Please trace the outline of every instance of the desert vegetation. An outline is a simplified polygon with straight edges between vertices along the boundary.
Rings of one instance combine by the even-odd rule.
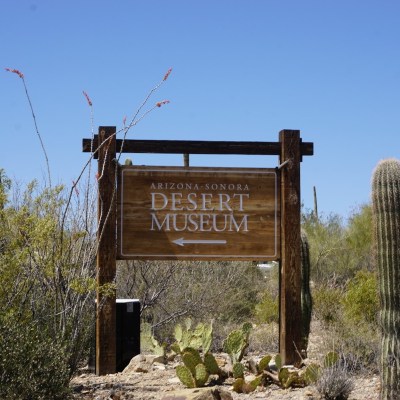
[[[46,398],[63,399],[69,397],[68,382],[81,367],[86,365],[94,334],[95,308],[95,263],[97,247],[97,194],[96,185],[101,176],[90,175],[90,159],[79,179],[70,187],[51,185],[50,168],[46,182],[35,182],[22,186],[8,178],[7,171],[0,170],[0,396],[11,399]],[[279,265],[273,262],[268,269],[261,269],[255,262],[191,262],[119,261],[117,267],[117,276],[113,286],[100,289],[123,298],[138,298],[145,335],[152,335],[165,350],[176,341],[175,327],[191,317],[194,323],[213,324],[213,339],[206,351],[215,352],[226,350],[225,342],[231,333],[250,323],[252,329],[246,332],[246,351],[276,354],[278,350],[278,331]],[[347,221],[336,215],[319,215],[313,211],[303,209],[302,225],[309,253],[310,269],[306,277],[311,289],[312,319],[318,321],[324,341],[320,350],[322,355],[334,350],[340,357],[322,377],[318,385],[326,398],[345,398],[349,391],[351,374],[378,373],[380,334],[378,320],[379,304],[377,271],[373,255],[373,229],[372,206],[367,204],[355,209]],[[142,112],[156,85],[130,122],[119,132],[125,137],[129,129],[155,108],[168,104],[166,100]],[[143,351],[152,351],[151,345],[147,349],[143,340]],[[347,379],[341,383],[337,378],[343,376]],[[91,108],[91,100],[85,95]],[[162,82],[168,78],[169,70]]]
[[[28,381],[36,388],[47,388],[42,396],[66,396],[69,378],[86,363],[94,328],[95,310],[94,305],[95,291],[96,217],[93,213],[96,190],[83,188],[84,200],[75,193],[72,201],[64,187],[42,188],[36,181],[23,188],[10,181],[2,170],[1,177],[0,237],[1,241],[0,266],[0,313],[2,334],[0,339],[2,394],[21,393],[21,398],[26,398],[19,387],[26,387]],[[212,352],[223,351],[223,340],[246,321],[252,324],[247,351],[276,354],[278,346],[278,265],[272,264],[270,269],[261,269],[253,262],[191,262],[121,261],[118,265],[116,285],[117,296],[140,299],[143,325],[149,326],[152,335],[167,346],[173,343],[174,326],[189,317],[195,322],[213,322]],[[379,334],[377,318],[379,307],[376,272],[372,258],[372,221],[371,206],[365,205],[355,211],[345,225],[339,216],[317,216],[312,212],[303,212],[303,229],[308,238],[311,263],[310,279],[313,304],[313,319],[320,322],[322,329],[330,332],[330,339],[325,342],[321,354],[335,349],[347,360],[344,365],[360,372],[378,372]],[[36,371],[42,371],[33,381],[29,362],[34,363]]]

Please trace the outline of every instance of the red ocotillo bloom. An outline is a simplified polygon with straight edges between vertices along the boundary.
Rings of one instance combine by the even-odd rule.
[[[16,74],[22,79],[24,78],[24,74],[20,71],[17,69],[15,69],[5,68],[6,71],[11,72]]]

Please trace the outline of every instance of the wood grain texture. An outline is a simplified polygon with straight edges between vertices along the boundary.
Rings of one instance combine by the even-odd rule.
[[[290,161],[282,168],[281,175],[281,265],[280,288],[280,351],[284,364],[300,365],[302,357],[297,353],[301,348],[301,265],[300,253],[301,245],[300,214],[301,210],[300,189],[300,160],[301,156],[300,145],[300,132],[296,130],[284,130],[280,132],[281,151],[280,162]]]
[[[116,170],[115,157],[116,153],[115,148],[115,127],[99,127],[99,135],[100,139],[104,144],[99,151],[98,168],[98,188],[99,192],[98,201],[98,216],[99,220],[98,237],[99,246],[97,256],[97,302],[96,325],[96,372],[99,376],[116,372],[116,302],[115,292],[106,296],[102,294],[102,286],[115,283],[116,267],[116,189],[115,174]]]
[[[233,141],[206,141],[166,140],[132,140],[134,139],[124,140],[118,139],[116,142],[116,151],[123,153],[149,153],[172,154],[210,154],[243,155],[280,155],[280,142],[255,142]],[[82,152],[88,152],[96,151],[98,147],[98,138],[96,134],[94,140],[88,139],[83,139],[82,146]],[[300,142],[300,146],[301,156],[309,156],[313,155],[313,143],[309,142]],[[97,151],[93,156],[97,159]]]
[[[279,196],[279,173],[274,169],[197,168],[171,167],[132,167],[122,166],[119,174],[118,229],[118,258],[123,259],[238,260],[276,260],[279,256],[280,205]],[[189,242],[182,246],[173,242],[181,238]]]

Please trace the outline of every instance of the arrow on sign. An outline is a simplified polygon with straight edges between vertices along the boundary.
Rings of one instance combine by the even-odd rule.
[[[184,246],[186,244],[225,244],[228,242],[225,240],[186,240],[182,237],[173,241],[173,243],[174,243],[180,246]]]

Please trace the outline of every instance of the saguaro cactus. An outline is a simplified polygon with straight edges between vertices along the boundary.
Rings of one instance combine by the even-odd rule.
[[[303,357],[307,357],[308,338],[309,338],[311,320],[312,316],[312,298],[310,288],[310,262],[309,245],[307,236],[305,232],[301,230],[301,275],[302,279],[301,294],[302,327],[302,347],[301,349]]]
[[[373,173],[372,182],[372,197],[375,237],[376,263],[378,268],[381,309],[380,314],[380,321],[382,333],[381,350],[381,400],[400,399],[400,161],[393,159],[387,159],[378,163]]]

